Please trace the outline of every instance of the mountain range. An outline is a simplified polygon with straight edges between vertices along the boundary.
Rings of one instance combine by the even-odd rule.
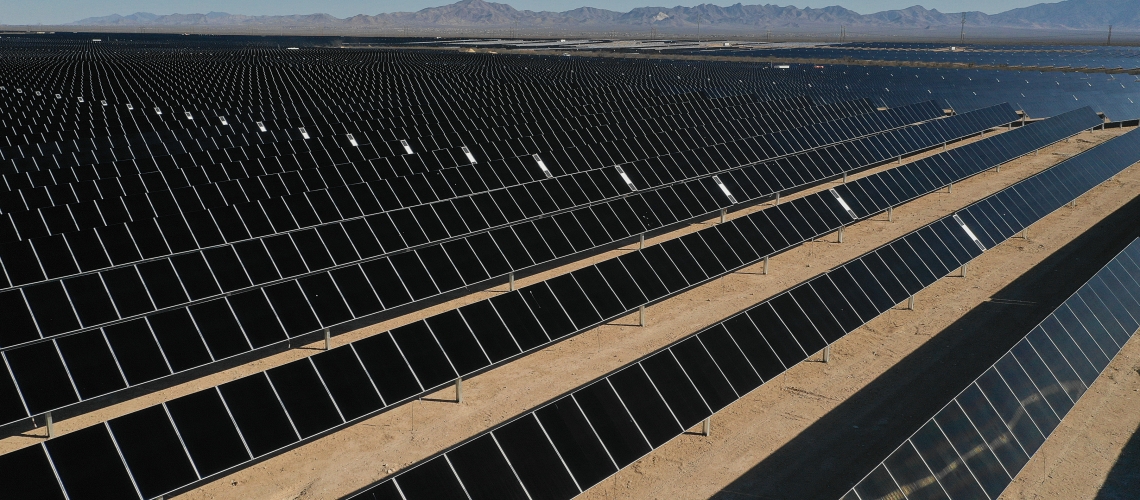
[[[790,6],[737,4],[729,6],[704,4],[693,7],[641,7],[625,12],[586,7],[560,12],[518,10],[507,4],[476,0],[461,0],[453,4],[410,12],[384,13],[376,15],[362,14],[342,19],[326,14],[271,16],[252,16],[223,13],[159,15],[141,12],[124,16],[118,14],[84,19],[71,24],[85,26],[124,26],[279,27],[292,26],[315,27],[374,28],[405,26],[451,28],[507,26],[516,24],[531,29],[544,27],[574,29],[618,27],[637,28],[684,28],[700,23],[723,29],[738,27],[798,27],[816,25],[867,27],[937,28],[959,26],[964,14],[968,26],[1061,29],[1103,29],[1109,25],[1125,30],[1140,28],[1140,0],[1067,0],[1056,3],[1044,3],[991,15],[980,12],[944,13],[918,6],[863,15],[837,5],[816,9]]]

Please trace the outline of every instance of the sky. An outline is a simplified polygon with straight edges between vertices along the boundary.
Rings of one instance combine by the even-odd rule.
[[[156,14],[223,12],[250,15],[273,15],[326,13],[343,18],[358,14],[373,15],[386,12],[412,11],[452,3],[456,0],[340,0],[333,2],[314,2],[310,0],[154,0],[0,0],[0,25],[53,24],[64,24],[90,17],[118,14],[126,15],[137,12],[148,12]],[[839,5],[863,14],[908,7],[917,4],[944,12],[979,11],[992,14],[1015,8],[1041,3],[1041,0],[926,0],[921,2],[913,0],[797,0],[789,3],[777,0],[676,1],[652,0],[489,0],[509,4],[518,9],[564,11],[584,6],[598,7],[624,12],[636,7],[653,6],[697,5],[703,3],[713,3],[719,5],[769,3],[817,8],[834,5]]]

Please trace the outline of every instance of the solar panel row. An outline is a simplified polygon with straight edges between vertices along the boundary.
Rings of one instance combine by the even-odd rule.
[[[77,194],[61,189],[55,190],[59,199],[75,202],[47,207],[48,189],[14,192],[7,223],[13,230],[1,231],[14,241],[176,214],[209,210],[219,217],[233,211],[232,206],[256,201],[264,210],[283,203],[293,207],[288,195],[331,196],[334,200],[361,195],[388,210],[476,194],[566,175],[570,178],[557,180],[560,187],[576,192],[578,184],[601,183],[601,190],[611,183],[592,170],[638,160],[648,161],[659,170],[664,167],[653,157],[676,157],[679,162],[708,161],[714,169],[737,167],[736,161],[756,161],[802,151],[805,135],[815,132],[811,127],[785,130],[792,135],[790,144],[784,133],[760,133],[746,144],[748,158],[716,158],[700,152],[723,150],[726,140],[730,145],[750,127],[740,123],[728,123],[736,132],[719,134],[715,127],[700,131],[703,135],[690,136],[685,130],[663,132],[651,142],[626,144],[621,141],[578,145],[568,148],[532,140],[510,152],[509,162],[488,161],[482,151],[455,152],[464,156],[464,165],[447,169],[394,170],[391,164],[377,164],[364,139],[345,134],[327,142],[345,142],[325,149],[310,148],[319,141],[301,140],[286,145],[290,151],[301,150],[299,154],[244,160],[245,171],[263,172],[251,177],[218,174],[211,180],[191,164],[139,177],[113,178],[99,185],[92,181],[78,185],[87,191],[82,202]],[[845,129],[870,121],[884,130],[936,117],[940,114],[931,104],[918,115],[906,114],[907,108],[888,113],[873,113],[851,124],[838,119],[837,125]],[[204,159],[208,166],[229,160]],[[895,123],[880,123],[875,119],[884,116]],[[402,161],[418,159],[420,155],[401,156]],[[360,184],[367,182],[377,192],[371,193]],[[470,164],[477,154],[485,162]],[[542,159],[544,170],[536,164],[535,155]],[[20,211],[20,205],[40,207]],[[856,136],[870,132],[855,129]]]
[[[303,140],[313,140],[299,151],[345,148],[350,144],[344,136],[351,133],[359,144],[370,144],[374,150],[362,150],[391,163],[380,170],[387,172],[433,170],[467,164],[463,146],[490,159],[503,159],[532,140],[570,146],[603,142],[601,133],[610,140],[661,133],[666,126],[678,130],[709,124],[712,117],[729,122],[752,118],[757,125],[773,127],[798,116],[771,116],[774,111],[802,110],[810,114],[811,99],[802,97],[771,101],[759,101],[746,98],[714,100],[690,97],[681,102],[669,95],[608,104],[614,109],[598,109],[579,117],[571,113],[586,111],[572,108],[558,108],[558,102],[550,103],[556,112],[569,115],[558,121],[529,112],[492,119],[490,123],[466,124],[462,132],[436,126],[391,127],[388,119],[338,115],[330,117],[345,120],[334,123],[307,122],[296,116],[277,119],[227,116],[185,118],[185,123],[198,126],[177,134],[152,132],[112,136],[102,141],[94,138],[0,147],[0,168],[11,186],[37,182],[26,174],[55,169],[71,169],[77,174],[87,172],[79,166],[107,164],[100,169],[151,170],[231,161],[235,157],[258,159],[283,155]],[[859,111],[857,107],[835,106],[839,117]],[[409,157],[408,149],[429,155],[423,158]],[[432,160],[431,153],[441,151],[451,153]],[[219,126],[213,120],[226,120],[227,125]],[[790,122],[781,128],[790,128],[799,124]],[[27,141],[35,141],[37,136],[28,134]],[[115,162],[99,159],[110,155]]]
[[[168,254],[179,241],[192,248],[203,240],[217,247],[68,279],[57,279],[20,288],[29,321],[7,331],[0,342],[6,347],[156,312],[163,313],[193,302],[200,307],[213,297],[265,287],[276,310],[310,306],[314,314],[282,321],[283,330],[268,331],[250,344],[257,347],[426,298],[724,208],[740,201],[752,200],[923,149],[1009,121],[1012,111],[999,106],[825,149],[819,157],[812,153],[715,174],[692,172],[695,179],[667,184],[644,180],[649,171],[631,166],[626,175],[649,186],[635,191],[613,186],[610,192],[580,200],[585,206],[566,211],[577,204],[566,189],[557,197],[558,178],[530,184],[535,190],[504,190],[385,214],[375,202],[364,209],[350,200],[338,206],[329,198],[301,196],[291,212],[285,205],[278,207],[280,227],[273,226],[261,211],[247,212],[260,217],[246,221],[233,209],[221,216],[198,211],[185,217],[197,225],[136,226],[149,232],[132,235],[124,224],[82,233],[91,236],[78,254],[59,238],[4,247],[4,264],[19,281],[43,279],[42,266],[67,274],[79,272],[75,260],[97,261],[98,268],[114,264],[101,254],[124,255],[127,263],[149,256]],[[346,303],[332,277],[339,276],[356,290],[376,289],[367,282],[402,283],[403,287],[389,287],[367,294],[380,300]],[[296,214],[309,214],[301,220],[309,227],[322,221],[308,203],[322,198],[327,220],[337,220],[347,211],[355,218],[298,231]],[[257,318],[273,317],[264,298],[259,300]],[[416,250],[381,259],[388,253],[430,243]],[[216,299],[211,317],[225,307]],[[264,228],[255,239],[247,227]],[[11,296],[7,301],[18,308],[19,297]],[[180,214],[164,220],[183,223]],[[481,232],[448,242],[472,232],[472,224]],[[592,198],[600,198],[604,202],[590,206]],[[851,152],[865,150],[869,158]],[[181,235],[172,245],[169,235]]]
[[[459,374],[469,373],[656,300],[850,223],[853,216],[864,217],[969,176],[1091,126],[1096,116],[1087,110],[1079,111],[1012,131],[966,147],[971,149],[938,154],[935,159],[946,156],[952,159],[932,164],[930,159],[898,168],[906,174],[882,173],[844,186],[843,196],[852,203],[846,208],[831,194],[817,194],[720,226],[706,236],[688,236],[627,257],[624,265],[613,261],[549,281],[550,289],[540,292],[541,303],[530,293],[529,308],[518,299],[498,298],[497,312],[505,318],[534,318],[511,327],[515,338],[484,358],[470,358],[464,343],[447,350],[452,357],[467,356],[468,362],[451,361]],[[282,308],[280,286],[234,294],[220,301],[205,303],[59,339],[5,352],[7,359],[29,360],[13,362],[16,384],[22,390],[27,414],[14,405],[3,414],[12,420],[34,415],[224,359],[287,338],[280,331],[272,338],[274,314],[285,321],[303,318],[296,309]],[[390,402],[408,397],[406,389],[417,393],[454,378],[433,355],[424,354],[433,367],[419,377],[421,386],[405,388],[384,398]],[[372,304],[362,292],[344,294],[353,309]],[[330,274],[342,291],[354,276],[341,269]],[[562,319],[542,312],[543,307],[567,310],[571,316]],[[228,304],[235,309],[237,322],[216,306]],[[621,299],[596,294],[612,287]],[[370,280],[375,267],[366,264],[360,268]],[[489,324],[475,316],[465,319],[471,325]],[[301,279],[301,287],[320,285],[320,281]],[[366,280],[354,292],[371,291]],[[542,323],[547,335],[529,326]],[[390,294],[392,281],[372,280],[385,285]],[[489,333],[480,343],[488,344],[495,335]],[[866,192],[879,193],[880,188],[884,194],[872,199]],[[584,303],[579,286],[589,295]],[[887,179],[873,184],[865,184],[881,177]]]
[[[1009,232],[990,235],[1003,241],[1026,222],[991,204],[1007,198],[1036,220],[1140,159],[1140,133],[1131,133],[1048,170],[747,311],[584,388],[453,449],[376,487],[377,495],[399,486],[406,498],[522,497],[569,498],[664,442],[736,398],[887,309],[983,251],[956,217],[990,215],[1009,224]],[[412,349],[443,354],[440,346],[467,343],[463,352],[486,352],[470,330],[461,329],[467,310],[461,308],[419,323],[118,418],[3,457],[41,491],[66,491],[69,498],[157,496],[308,437],[319,434],[383,406],[386,390],[432,373],[398,369],[397,358],[415,359]],[[490,300],[492,313],[498,299],[547,305],[538,322],[518,331],[538,331],[556,310],[568,311],[531,288]],[[531,320],[502,314],[496,334],[504,346],[512,322]],[[579,288],[579,297],[602,290],[600,283]],[[693,264],[712,264],[717,255]],[[547,290],[562,288],[551,281]],[[401,350],[389,347],[402,341]]]
[[[568,149],[532,142],[527,146],[519,146],[507,160],[488,159],[488,154],[473,147],[457,154],[464,156],[463,165],[448,169],[397,176],[394,170],[368,162],[344,163],[318,166],[310,151],[306,156],[275,157],[278,163],[287,160],[283,166],[274,164],[269,157],[245,161],[231,169],[195,169],[195,164],[170,168],[142,176],[112,177],[62,185],[59,189],[35,188],[8,192],[0,202],[18,229],[20,239],[91,228],[117,221],[114,214],[124,214],[131,221],[178,212],[190,212],[280,197],[305,191],[332,190],[333,196],[362,182],[385,180],[394,185],[382,191],[380,200],[388,210],[424,203],[415,196],[408,196],[406,191],[435,192],[426,201],[436,198],[446,199],[563,175],[570,175],[627,161],[617,149],[608,154],[605,148],[614,146],[615,142],[597,143],[599,150],[595,152],[585,145]],[[630,159],[653,157],[658,149],[671,155],[696,146],[689,136],[658,139],[656,145],[638,146],[638,153],[621,144]],[[357,137],[358,145],[336,146],[337,156],[345,160],[368,145]],[[534,155],[542,155],[544,170],[533,164]],[[466,154],[484,159],[481,163],[471,164]],[[76,213],[93,212],[84,218],[76,218]],[[718,143],[731,134],[719,135],[721,139],[707,139]],[[299,147],[306,147],[310,142],[300,141]],[[405,154],[405,160],[418,157]],[[335,162],[327,157],[323,164]],[[263,172],[249,177],[248,172]],[[23,214],[30,209],[39,213]],[[746,127],[733,122],[732,127]],[[121,196],[129,189],[132,195]]]
[[[844,496],[844,500],[899,498],[998,498],[1132,335],[1140,328],[1140,240],[1135,240],[963,391],[956,396]]]

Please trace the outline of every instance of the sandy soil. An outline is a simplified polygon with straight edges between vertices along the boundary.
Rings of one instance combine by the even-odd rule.
[[[894,223],[878,220],[864,221],[847,229],[845,244],[817,241],[773,258],[770,276],[757,275],[758,268],[750,268],[651,307],[648,311],[650,327],[636,328],[633,316],[623,318],[465,381],[465,403],[443,402],[454,396],[450,389],[402,406],[187,492],[179,498],[327,498],[341,496],[382,478],[655,349],[845,261],[1065,158],[1051,153],[1071,154],[1118,133],[1110,131],[1082,135],[1081,139],[1053,146],[1038,156],[1023,159],[997,173],[987,173],[955,186],[954,194],[935,194],[896,210]],[[735,474],[719,474],[720,479],[700,488],[688,473],[677,475],[677,465],[687,463],[674,456],[693,457],[691,450],[668,450],[692,441],[687,436],[666,446],[666,452],[653,454],[604,484],[627,484],[620,496],[646,493],[650,496],[677,497],[708,496],[756,463],[759,442],[728,446],[707,444],[710,450],[748,450],[750,459],[738,460]],[[823,364],[807,363],[786,376],[780,386],[771,383],[758,391],[791,398],[799,406],[816,407],[821,399],[810,389],[785,391],[782,384],[794,378],[819,379],[813,372]],[[1026,268],[1008,265],[1003,260],[1022,261],[1021,252],[994,258],[996,270],[979,269],[977,273],[985,279],[1010,281]],[[835,354],[873,373],[889,367],[894,362],[868,363],[852,347],[842,343]],[[790,414],[800,426],[810,423],[810,408],[789,408],[761,427],[770,431]],[[1094,221],[1102,217],[1082,201],[1068,218],[1078,221]],[[1137,184],[1123,184],[1107,198],[1123,200],[1136,195]],[[925,339],[938,329],[924,318],[918,325],[923,334],[917,337],[908,325],[905,335]],[[957,316],[968,310],[971,304],[955,300],[938,300]],[[874,350],[900,353],[905,351],[884,339],[873,339]],[[647,482],[632,480],[649,477],[644,470],[657,462],[668,465]],[[888,312],[885,321],[925,317],[916,313]],[[799,428],[791,427],[774,435],[785,440],[795,435]],[[847,384],[874,379],[871,374],[862,374]],[[714,429],[731,426],[718,415]],[[755,410],[731,410],[735,414],[751,416]],[[587,493],[606,495],[605,485]],[[1036,245],[1026,253],[1045,256]],[[773,433],[763,432],[757,437],[772,440]],[[657,489],[667,483],[679,489]],[[702,480],[714,474],[702,472]],[[827,376],[820,381],[841,379]]]

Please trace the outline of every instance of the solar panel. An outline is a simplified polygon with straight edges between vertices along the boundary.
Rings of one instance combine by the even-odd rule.
[[[1004,355],[916,431],[852,489],[857,498],[930,497],[965,495],[999,497],[1103,370],[1106,359],[1111,360],[1140,326],[1140,240],[1134,240]]]

